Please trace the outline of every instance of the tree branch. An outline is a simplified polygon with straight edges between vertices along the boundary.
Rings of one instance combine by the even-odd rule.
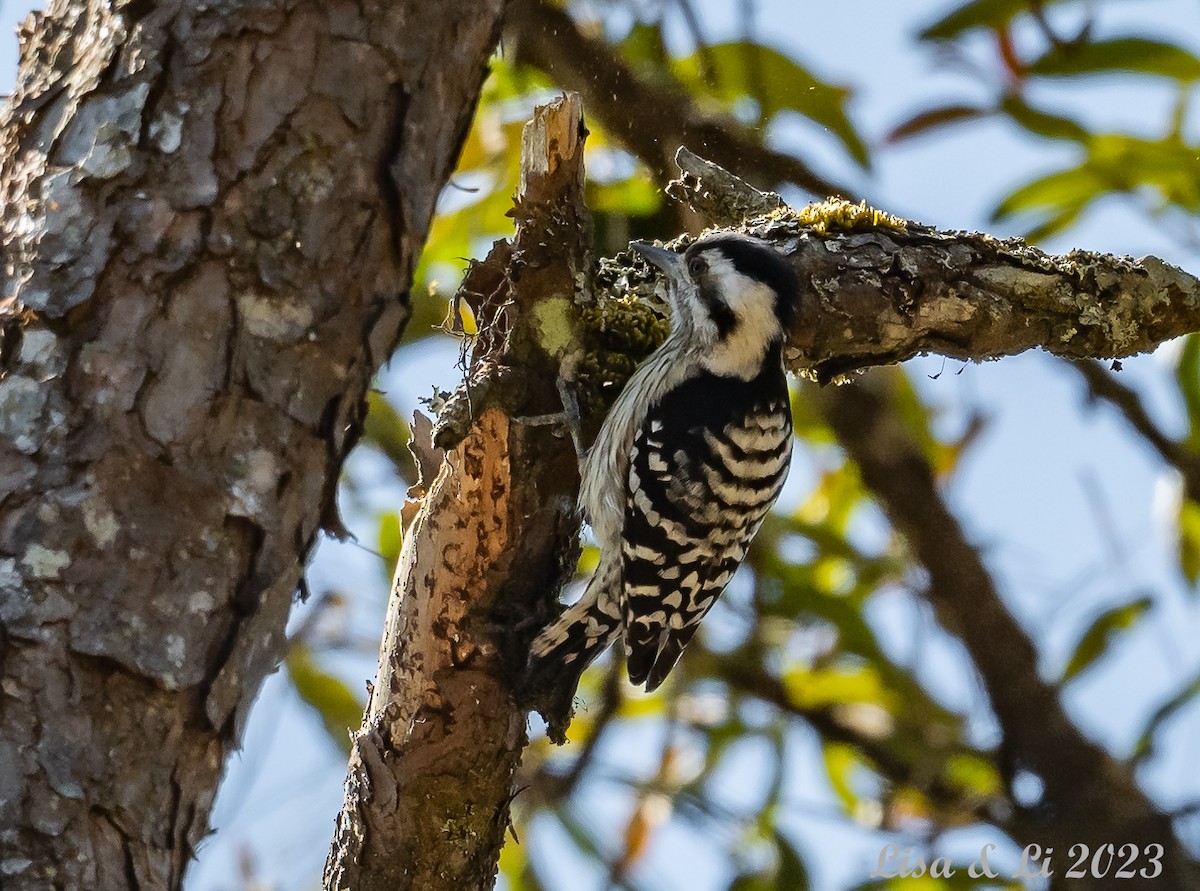
[[[811,371],[822,382],[855,369],[898,362],[928,352],[976,362],[1037,348],[1068,358],[1129,356],[1200,328],[1200,280],[1152,256],[1140,260],[1076,250],[1062,256],[1051,256],[1017,239],[1000,240],[984,234],[941,231],[865,206],[832,201],[793,210],[772,193],[759,193],[735,175],[682,149],[679,153],[680,178],[668,185],[668,192],[721,225],[733,225],[771,241],[788,254],[803,286],[802,309],[791,338],[788,362],[792,370]]]
[[[841,742],[851,746],[873,765],[877,771],[891,783],[908,786],[921,792],[941,815],[956,823],[966,818],[1003,824],[1005,800],[999,796],[985,797],[967,789],[953,780],[946,768],[952,758],[966,756],[989,762],[994,760],[993,753],[973,749],[946,735],[930,733],[924,749],[914,749],[909,743],[913,736],[902,732],[883,735],[862,731],[847,714],[833,706],[807,706],[799,704],[784,684],[772,676],[759,664],[749,666],[744,660],[722,659],[718,671],[720,677],[744,695],[755,697],[808,724],[826,741]]]
[[[930,466],[891,408],[886,375],[873,374],[845,387],[827,388],[814,395],[823,414],[899,532],[906,538],[929,575],[928,596],[941,623],[964,642],[980,675],[1003,734],[1001,765],[1010,784],[1019,772],[1026,771],[1040,778],[1045,790],[1037,807],[1020,809],[1013,823],[1018,839],[1065,850],[1078,841],[1094,846],[1116,839],[1141,845],[1159,843],[1167,850],[1164,883],[1173,887],[1191,887],[1200,875],[1176,839],[1170,821],[1138,788],[1127,768],[1082,735],[1065,713],[1055,688],[1039,676],[1034,645],[1004,605],[985,566],[939,495]]]
[[[820,236],[800,222],[786,221],[762,226],[769,238],[790,240],[793,262],[810,292],[798,330],[793,334],[791,362],[813,368],[822,380],[849,369],[900,361],[929,351],[960,359],[980,360],[1013,354],[1036,347],[1063,357],[1121,357],[1149,350],[1166,340],[1200,329],[1200,283],[1192,276],[1151,256],[1139,261],[1080,251],[1054,258],[1019,241],[998,241],[986,235],[940,232],[908,223],[901,229],[854,230]]]
[[[1138,394],[1119,380],[1099,362],[1084,360],[1068,363],[1085,381],[1091,399],[1104,401],[1116,408],[1129,424],[1160,456],[1164,461],[1178,470],[1183,478],[1184,490],[1188,498],[1200,504],[1200,458],[1183,443],[1172,438],[1162,431],[1149,415]]]
[[[576,564],[578,521],[573,505],[578,483],[572,447],[547,428],[522,425],[520,415],[550,412],[558,403],[554,384],[561,356],[570,350],[576,274],[583,270],[591,236],[583,197],[583,123],[579,97],[571,95],[540,109],[525,130],[515,243],[497,242],[486,260],[472,266],[459,293],[485,296],[474,308],[482,331],[471,363],[473,378],[500,381],[510,401],[504,409],[475,404],[474,421],[453,446],[406,533],[388,610],[378,672],[363,725],[353,742],[345,801],[325,874],[326,889],[450,891],[491,888],[509,816],[513,775],[526,741],[526,712],[512,701],[511,683],[557,592]],[[505,365],[508,375],[488,372]]]
[[[701,112],[682,84],[653,82],[641,77],[606,41],[584,35],[566,10],[545,0],[513,0],[506,22],[512,32],[517,60],[546,72],[559,86],[581,93],[590,113],[652,169],[658,182],[665,182],[673,173],[672,160],[679,145],[690,145],[724,166],[753,171],[752,181],[773,187],[791,182],[817,196],[850,196],[852,191],[821,176],[797,158],[765,147],[759,135],[727,116]]]

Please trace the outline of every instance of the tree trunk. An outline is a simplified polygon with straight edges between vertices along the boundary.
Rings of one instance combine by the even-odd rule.
[[[408,314],[407,288],[440,188],[453,167],[496,37],[504,0],[391,0],[381,3],[220,0],[204,4],[57,0],[24,27],[19,83],[0,124],[4,288],[0,308],[0,879],[3,888],[176,888],[206,825],[221,769],[260,682],[282,656],[284,623],[308,553],[321,528],[338,530],[333,494],[342,460],[359,431],[367,385],[394,345]]]

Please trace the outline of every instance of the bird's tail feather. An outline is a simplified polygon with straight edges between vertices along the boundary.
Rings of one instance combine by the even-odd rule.
[[[581,599],[538,635],[532,644],[521,686],[528,704],[539,711],[547,722],[551,739],[560,742],[570,720],[574,695],[583,671],[621,632],[622,626],[616,588],[619,583],[619,569],[602,563],[590,581]]]

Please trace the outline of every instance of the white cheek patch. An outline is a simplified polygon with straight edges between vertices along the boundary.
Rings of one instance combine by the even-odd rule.
[[[734,337],[743,337],[752,342],[765,344],[778,337],[782,332],[776,308],[776,296],[773,290],[768,286],[735,273],[743,286],[732,292],[729,302],[739,320],[739,324],[734,333]]]
[[[770,287],[737,271],[727,258],[717,258],[710,261],[709,274],[722,297],[737,318],[737,324],[731,333],[717,345],[706,366],[716,373],[750,379],[758,373],[769,344],[784,335],[776,310],[776,295]]]

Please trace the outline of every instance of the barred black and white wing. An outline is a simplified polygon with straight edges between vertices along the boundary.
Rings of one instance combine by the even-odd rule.
[[[649,410],[631,451],[622,551],[625,638],[630,680],[652,690],[662,683],[704,617],[742,562],[748,546],[780,492],[788,470],[792,446],[792,424],[783,367],[771,364],[753,381],[704,374],[686,382]]]

